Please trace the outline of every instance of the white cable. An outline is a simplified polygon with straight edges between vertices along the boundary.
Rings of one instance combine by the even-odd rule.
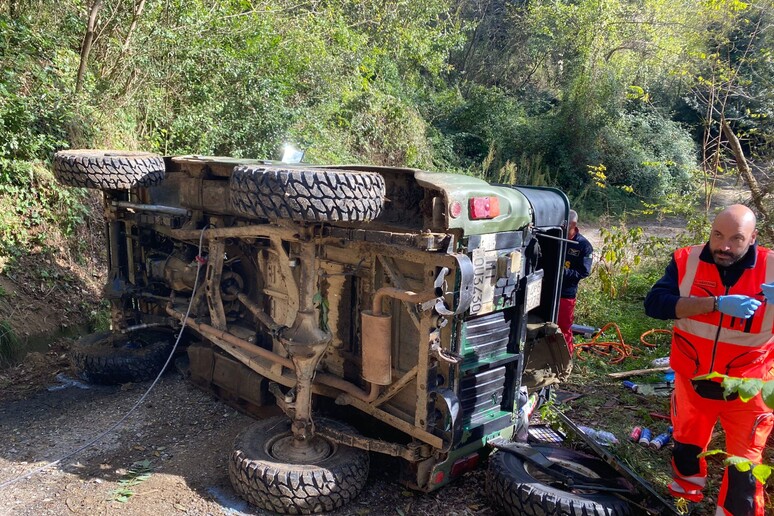
[[[84,445],[54,461],[50,462],[27,473],[0,483],[0,490],[32,476],[42,471],[76,455],[92,446],[121,425],[142,403],[147,397],[158,382],[172,359],[186,327],[186,323],[192,307],[195,294],[198,285],[199,275],[202,263],[197,260],[197,271],[190,301],[184,317],[182,321],[181,328],[173,347],[164,365],[153,382],[130,410],[121,418],[106,430]],[[206,225],[202,230],[199,240],[198,252],[198,256],[201,256],[203,238],[204,232],[210,225]]]

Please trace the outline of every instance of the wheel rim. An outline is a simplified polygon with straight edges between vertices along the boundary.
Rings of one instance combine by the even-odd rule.
[[[274,438],[268,441],[266,445],[266,453],[273,459],[283,463],[294,464],[316,464],[328,458],[334,453],[335,449],[333,445],[325,439],[319,436],[315,436],[306,441],[299,441],[295,439],[292,433],[285,433]]]
[[[539,468],[528,462],[524,462],[524,466],[527,473],[538,481],[548,486],[568,492],[579,494],[590,494],[598,492],[592,489],[583,490],[570,488],[556,478],[549,474],[544,472]],[[558,458],[549,457],[550,462],[557,464],[575,473],[580,474],[593,479],[601,479],[600,475],[590,469],[575,462]]]

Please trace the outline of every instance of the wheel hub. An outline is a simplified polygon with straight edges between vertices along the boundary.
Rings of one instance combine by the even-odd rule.
[[[144,347],[144,343],[138,340],[129,340],[125,342],[120,346],[123,349],[132,350],[136,350],[141,349]]]
[[[268,454],[273,458],[283,463],[298,464],[315,464],[331,456],[334,450],[330,442],[321,437],[317,436],[307,440],[296,440],[292,434],[286,434],[268,443],[267,447]]]
[[[548,458],[551,462],[559,464],[569,470],[593,479],[598,479],[601,477],[592,470],[584,466],[571,461],[555,458]],[[547,485],[562,488],[562,484],[549,474],[542,471],[538,468],[527,462],[524,467],[530,475]],[[590,494],[597,491],[585,489],[583,490],[575,489],[571,489],[572,492]]]

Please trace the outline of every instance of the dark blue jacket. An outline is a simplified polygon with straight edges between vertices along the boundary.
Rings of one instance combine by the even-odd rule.
[[[644,303],[645,307],[645,313],[650,317],[663,320],[676,319],[675,308],[680,297],[678,272],[676,263],[673,255],[661,279],[656,282],[646,296]],[[728,267],[718,266],[724,286],[732,286],[738,281],[745,269],[755,267],[757,252],[757,243],[753,243],[744,257],[736,263]],[[714,263],[708,242],[701,251],[700,260],[710,263]]]
[[[589,241],[578,232],[575,235],[572,239],[576,244],[568,243],[565,258],[565,267],[564,271],[561,295],[562,298],[575,298],[577,294],[577,287],[580,280],[589,276],[591,272],[593,248]]]

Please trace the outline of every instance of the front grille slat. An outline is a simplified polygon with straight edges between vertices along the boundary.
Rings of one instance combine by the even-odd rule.
[[[460,402],[464,414],[471,414],[472,417],[477,414],[499,407],[501,403],[505,380],[505,367],[503,366],[482,373],[469,375],[462,379],[460,390]]]
[[[464,368],[482,361],[491,360],[506,353],[510,337],[511,326],[505,315],[506,311],[500,311],[464,321],[462,328],[461,353],[463,357],[462,367]]]

